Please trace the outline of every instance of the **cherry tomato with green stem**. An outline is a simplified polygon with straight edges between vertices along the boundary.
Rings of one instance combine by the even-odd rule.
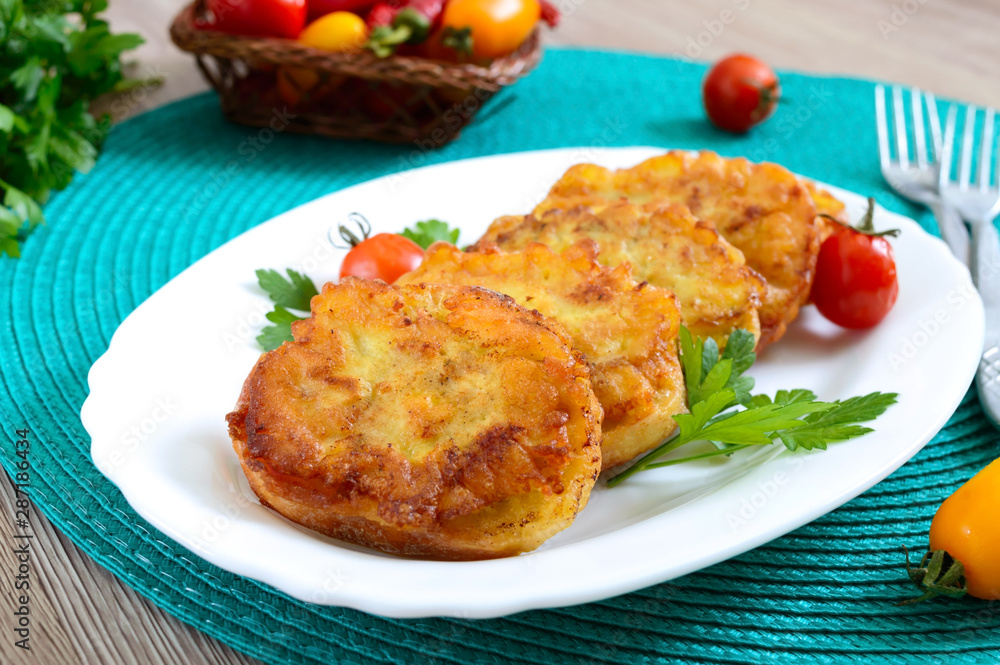
[[[350,217],[361,230],[361,238],[341,224],[338,229],[340,237],[352,246],[343,260],[340,271],[340,278],[351,276],[373,279],[379,279],[391,284],[402,275],[415,269],[421,264],[424,258],[424,250],[413,241],[399,234],[381,233],[369,237],[371,228],[367,221],[358,214]]]
[[[717,128],[736,133],[743,133],[767,119],[774,111],[780,97],[780,87],[774,71],[766,64],[752,56],[736,54],[722,59],[711,68],[703,82],[703,101],[708,117]]]
[[[838,224],[833,233],[821,244],[810,298],[823,316],[840,326],[851,329],[864,329],[873,327],[883,320],[897,300],[899,288],[893,250],[884,235],[897,235],[899,231],[875,232],[873,224],[874,200],[869,198],[869,210],[858,227],[849,227]]]

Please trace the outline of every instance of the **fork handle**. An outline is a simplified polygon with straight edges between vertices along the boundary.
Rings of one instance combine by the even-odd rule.
[[[986,323],[984,353],[976,377],[979,399],[985,415],[1000,429],[1000,236],[991,220],[987,219],[972,223],[973,262],[972,274],[984,304]]]
[[[937,221],[941,236],[952,252],[965,266],[970,266],[970,246],[969,233],[957,209],[940,201],[933,201],[927,204]]]
[[[986,350],[1000,342],[1000,235],[991,220],[981,220],[972,224],[972,242],[974,250],[972,268],[972,275],[983,301],[986,314]]]

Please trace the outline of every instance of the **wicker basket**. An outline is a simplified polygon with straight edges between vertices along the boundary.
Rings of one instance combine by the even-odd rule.
[[[423,148],[434,148],[453,140],[494,93],[530,72],[541,61],[541,47],[537,29],[517,51],[486,66],[451,63],[398,55],[382,59],[368,52],[344,54],[321,51],[287,39],[242,37],[194,28],[194,17],[202,10],[200,0],[184,8],[172,23],[171,38],[179,48],[195,54],[200,70],[218,93],[225,117],[245,125],[342,138],[375,140],[396,143],[414,143]]]

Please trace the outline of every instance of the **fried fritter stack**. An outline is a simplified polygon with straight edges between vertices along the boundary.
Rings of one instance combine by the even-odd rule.
[[[396,284],[442,283],[482,286],[513,297],[518,303],[555,319],[567,329],[574,347],[589,361],[593,386],[604,412],[602,450],[603,468],[609,468],[627,461],[661,443],[677,427],[671,416],[686,411],[684,383],[677,354],[677,339],[680,318],[674,295],[670,291],[633,280],[628,262],[609,269],[596,261],[596,242],[586,238],[559,254],[541,243],[528,243],[522,251],[506,253],[484,242],[473,252],[463,252],[450,244],[438,243],[429,248],[422,266],[399,279]]]
[[[591,164],[573,166],[551,190],[548,196],[533,212],[537,216],[554,209],[569,210],[582,205],[596,212],[622,199],[638,204],[669,201],[686,205],[697,218],[713,223],[719,233],[742,252],[748,265],[762,275],[767,284],[759,314],[761,331],[758,349],[778,340],[808,298],[820,244],[821,226],[815,203],[801,180],[785,168],[771,163],[754,164],[742,158],[725,159],[712,152],[670,151],[631,168],[614,171]]]
[[[552,209],[543,214],[501,217],[491,225],[474,249],[490,243],[511,251],[523,248],[532,242],[542,242],[558,252],[583,239],[591,239],[598,244],[598,260],[609,267],[628,263],[636,278],[675,292],[680,308],[682,321],[694,335],[715,338],[721,345],[734,329],[743,328],[760,337],[758,309],[765,284],[762,278],[745,264],[742,253],[718,234],[712,224],[696,219],[683,205],[650,203],[640,207],[624,202],[599,207],[596,212],[582,205],[568,210]]]
[[[295,522],[325,534],[394,554],[442,559],[485,559],[528,552],[569,525],[587,502],[600,470],[624,463],[663,442],[676,428],[672,416],[687,410],[677,346],[679,324],[722,345],[735,329],[746,329],[758,337],[758,349],[779,339],[808,297],[820,242],[832,227],[819,214],[843,220],[845,207],[834,197],[776,165],[677,150],[617,172],[586,163],[572,167],[531,215],[501,217],[466,253],[442,242],[431,246],[420,269],[403,276],[396,285],[350,278],[338,285],[328,283],[312,301],[312,318],[293,324],[294,341],[261,356],[246,381],[235,410],[227,416],[230,436],[250,484],[263,503]]]
[[[262,355],[246,381],[235,410],[227,416],[230,434],[247,478],[262,502],[295,522],[325,534],[395,554],[442,559],[481,559],[514,555],[534,548],[569,524],[587,501],[600,469],[600,408],[591,385],[588,367],[561,326],[495,292],[471,286],[429,285],[389,286],[382,282],[347,278],[341,285],[327,284],[312,301],[312,317],[293,325],[294,341]]]

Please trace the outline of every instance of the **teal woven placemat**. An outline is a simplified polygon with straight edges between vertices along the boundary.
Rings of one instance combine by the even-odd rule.
[[[213,95],[199,95],[130,120],[114,130],[97,167],[49,202],[49,225],[28,239],[21,260],[0,260],[0,414],[5,434],[0,462],[12,472],[14,429],[31,427],[32,498],[38,507],[90,556],[168,612],[241,650],[273,663],[540,663],[571,662],[616,663],[1000,663],[1000,605],[960,599],[898,609],[893,603],[911,594],[902,570],[901,544],[920,550],[937,504],[1000,453],[1000,436],[987,425],[971,392],[947,426],[922,453],[875,489],[802,529],[738,558],[681,579],[603,602],[479,621],[445,619],[393,620],[345,609],[316,607],[208,565],[143,522],[89,460],[90,441],[77,415],[88,392],[86,374],[123,318],[171,277],[228,239],[296,205],[355,183],[411,167],[473,156],[562,146],[649,145],[714,149],[722,153],[776,161],[797,172],[876,197],[886,207],[934,224],[886,190],[877,168],[871,82],[784,74],[782,81],[789,100],[769,122],[743,138],[716,132],[703,119],[698,88],[705,68],[678,60],[606,52],[552,50],[539,70],[495,99],[458,142],[436,151],[268,134],[224,122]],[[164,321],[165,326],[196,326],[198,321]]]

